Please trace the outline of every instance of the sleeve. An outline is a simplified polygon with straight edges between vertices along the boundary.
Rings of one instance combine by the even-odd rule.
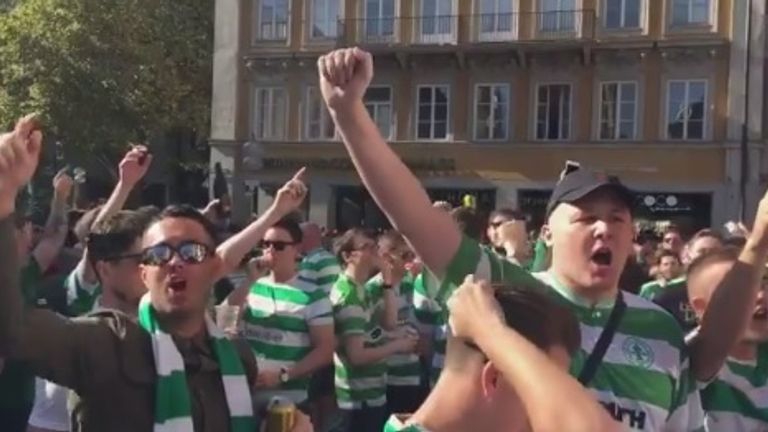
[[[73,271],[69,274],[64,283],[64,287],[67,293],[67,305],[70,315],[76,316],[90,312],[93,308],[96,299],[100,293],[100,286],[98,283],[92,285],[84,280],[85,262],[81,260]]]
[[[704,411],[702,406],[700,393],[692,373],[687,352],[684,349],[681,353],[681,372],[676,384],[675,393],[672,399],[672,405],[670,409],[670,413],[665,430],[674,431],[704,431]]]
[[[473,274],[478,278],[488,280],[494,283],[503,283],[519,285],[540,287],[541,283],[523,268],[492,252],[485,249],[476,241],[464,236],[457,252],[448,266],[443,283],[440,288],[438,296],[439,301],[446,301],[452,293],[464,280],[467,275]]]
[[[312,302],[306,311],[306,320],[310,326],[332,325],[334,323],[332,307],[330,300],[327,296],[322,293],[317,293],[323,295],[317,295],[314,297]]]
[[[421,325],[428,326],[433,326],[437,324],[440,308],[435,299],[430,298],[428,285],[432,279],[433,283],[435,278],[431,278],[427,270],[423,270],[417,277],[414,283],[414,288],[413,303],[415,315],[417,320]]]
[[[542,239],[538,239],[535,245],[534,250],[534,257],[530,267],[530,272],[538,272],[547,270],[548,248],[546,244]]]

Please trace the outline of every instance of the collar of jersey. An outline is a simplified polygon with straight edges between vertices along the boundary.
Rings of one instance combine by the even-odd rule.
[[[590,309],[599,308],[603,309],[612,308],[615,303],[615,298],[603,299],[595,304],[590,300],[573,292],[572,290],[563,284],[550,272],[546,272],[543,274],[545,277],[545,282],[562,296],[570,302],[580,307]]]

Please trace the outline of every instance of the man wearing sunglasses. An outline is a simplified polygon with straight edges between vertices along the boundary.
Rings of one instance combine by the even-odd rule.
[[[253,246],[252,237],[260,238],[282,209],[290,208],[303,197],[293,179],[289,186],[279,191],[274,210],[221,246],[223,250],[215,250],[215,230],[207,219],[192,207],[171,207],[162,212],[144,234],[140,276],[149,291],[140,302],[137,322],[119,311],[102,311],[90,317],[67,320],[48,311],[25,308],[18,290],[17,276],[2,272],[0,287],[0,354],[28,362],[38,376],[73,389],[81,399],[74,413],[74,429],[80,431],[118,431],[187,430],[200,432],[256,430],[251,399],[251,384],[256,380],[256,367],[252,352],[246,345],[230,342],[205,313],[213,284],[231,266],[236,266]],[[0,266],[19,267],[10,232],[15,193],[33,176],[39,158],[42,135],[36,128],[32,116],[20,120],[14,132],[0,136],[0,255]]]
[[[299,278],[297,261],[302,240],[302,231],[298,223],[287,216],[268,229],[261,244],[264,252],[263,258],[269,263],[270,273],[257,281],[251,288],[243,315],[245,336],[259,359],[259,373],[257,386],[262,389],[256,399],[256,406],[266,405],[273,396],[280,396],[290,399],[306,413],[310,376],[325,366],[331,364],[335,343],[331,305],[327,294],[320,288]]]

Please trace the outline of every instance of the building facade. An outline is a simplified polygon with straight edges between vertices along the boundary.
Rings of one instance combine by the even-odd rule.
[[[548,196],[567,159],[620,176],[637,194],[640,218],[658,221],[676,221],[695,228],[719,225],[738,216],[743,201],[752,215],[764,176],[764,30],[765,0],[264,0],[217,2],[211,144],[211,163],[221,162],[230,177],[238,216],[265,209],[276,189],[297,167],[308,166],[310,193],[305,211],[309,219],[339,230],[353,225],[380,226],[386,222],[362,186],[325,110],[317,84],[316,61],[319,55],[338,47],[359,46],[374,53],[375,76],[364,102],[388,142],[418,175],[433,197],[459,203],[465,194],[474,195],[480,210],[512,205],[530,212],[540,223]],[[741,145],[745,121],[748,145]],[[749,165],[742,179],[742,158]]]

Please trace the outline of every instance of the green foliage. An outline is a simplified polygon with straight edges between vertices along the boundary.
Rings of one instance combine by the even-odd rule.
[[[0,14],[0,124],[6,128],[23,113],[36,112],[42,116],[48,144],[54,139],[63,142],[67,160],[105,159],[114,161],[124,150],[127,142],[146,139],[173,128],[183,127],[197,131],[198,136],[207,136],[211,78],[214,0],[17,0],[9,12]]]

